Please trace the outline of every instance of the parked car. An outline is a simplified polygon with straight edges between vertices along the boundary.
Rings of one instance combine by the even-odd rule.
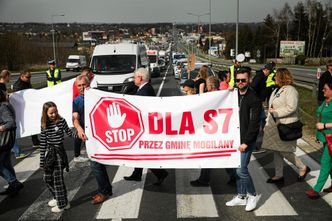
[[[249,62],[251,64],[256,64],[256,62],[257,64],[256,59],[250,59]]]

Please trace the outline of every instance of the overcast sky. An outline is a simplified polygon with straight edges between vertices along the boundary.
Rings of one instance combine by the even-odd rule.
[[[204,14],[209,12],[209,0],[0,0],[0,22],[40,22],[51,23],[51,16],[57,14],[65,14],[64,17],[53,16],[54,23],[69,22],[85,22],[92,23],[96,22],[115,23],[143,23],[166,22],[174,22],[178,23],[189,22],[197,22],[198,16],[189,15],[186,13]],[[273,14],[274,9],[281,9],[287,1],[292,8],[300,0],[240,0],[240,22],[259,22],[263,20],[267,14]],[[212,4],[212,23],[236,22],[236,0],[211,0]],[[200,21],[208,23],[209,17],[206,15],[200,17]],[[319,0],[324,4],[332,0]]]

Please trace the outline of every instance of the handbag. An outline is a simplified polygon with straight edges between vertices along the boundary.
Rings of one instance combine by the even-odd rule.
[[[0,152],[3,152],[11,150],[14,145],[16,136],[16,129],[8,129],[10,130],[1,131],[0,134]]]
[[[329,152],[329,154],[332,158],[332,134],[326,134],[325,135],[324,130],[318,130],[324,135],[326,144]],[[321,121],[322,117],[322,113],[324,108],[325,108],[326,105],[324,105],[321,110],[320,113],[319,117],[319,121]]]
[[[278,123],[277,126],[279,136],[282,141],[293,141],[298,139],[302,137],[302,131],[303,123],[299,120],[297,121],[292,123],[286,124]],[[272,101],[276,98],[280,96],[280,95],[283,91],[283,89],[278,93],[279,89],[282,89],[280,88],[276,88],[275,91],[273,99],[271,102],[270,107],[272,107]],[[276,118],[271,114],[272,117],[275,123],[276,123]]]
[[[303,124],[299,119],[298,121],[291,123],[287,124],[283,124],[279,123],[277,126],[278,131],[280,139],[284,141],[293,141],[298,139],[302,137],[302,130]]]
[[[325,134],[325,138],[327,147],[330,155],[332,158],[332,134]]]

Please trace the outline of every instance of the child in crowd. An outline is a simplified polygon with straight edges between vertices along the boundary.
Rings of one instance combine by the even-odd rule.
[[[64,147],[63,143],[64,139],[64,132],[66,132],[69,136],[73,136],[73,132],[69,128],[65,119],[61,117],[58,113],[57,107],[55,103],[51,102],[47,102],[43,105],[41,123],[40,148],[40,166],[44,171],[44,180],[53,197],[53,199],[48,202],[48,206],[52,207],[52,212],[57,213],[70,208],[67,197],[67,192],[66,187],[64,182],[63,171],[65,168],[68,173],[69,169],[68,160]],[[45,157],[46,151],[47,153]]]

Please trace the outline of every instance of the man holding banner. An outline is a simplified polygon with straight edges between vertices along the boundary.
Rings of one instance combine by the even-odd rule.
[[[84,130],[85,126],[84,121],[84,93],[85,89],[89,87],[90,85],[89,79],[83,75],[79,75],[76,79],[76,85],[81,95],[74,100],[73,105],[73,123],[76,130],[77,130],[78,136],[81,139],[85,142],[88,139],[86,135]],[[91,169],[96,179],[98,186],[98,193],[93,197],[92,204],[98,204],[103,202],[108,199],[108,197],[112,195],[112,186],[109,180],[108,174],[105,165],[95,161],[91,161]],[[79,100],[81,100],[79,107],[75,107],[75,103]]]
[[[136,95],[143,96],[155,96],[155,92],[153,88],[149,82],[149,74],[145,68],[140,68],[135,72],[134,79],[135,85],[138,86],[138,91],[137,89]],[[168,175],[168,172],[164,169],[151,169],[152,173],[158,178],[158,181],[153,185],[161,185],[164,180]],[[141,181],[142,172],[142,168],[135,168],[131,176],[125,176],[124,179],[130,181]]]
[[[260,123],[259,118],[261,111],[262,106],[260,101],[254,92],[249,88],[250,76],[250,69],[242,68],[236,75],[236,80],[235,78],[236,86],[239,91],[238,97],[239,101],[240,132],[241,141],[241,145],[239,146],[239,150],[241,153],[241,167],[236,169],[236,179],[237,189],[238,195],[231,200],[226,203],[226,206],[235,206],[244,205],[246,206],[245,211],[251,211],[255,209],[257,205],[258,200],[260,199],[260,195],[257,195],[252,179],[249,173],[248,166],[253,149],[253,146],[256,140],[259,131]]]

